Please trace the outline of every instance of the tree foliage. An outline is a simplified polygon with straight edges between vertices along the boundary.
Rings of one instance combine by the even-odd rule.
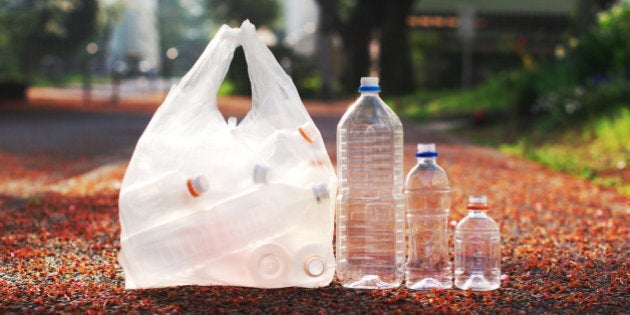
[[[93,35],[96,30],[96,20],[98,9],[98,0],[0,0],[0,74],[6,74],[10,75],[21,72],[31,73],[41,57],[47,54],[67,54],[73,51]]]
[[[580,82],[591,80],[602,80],[604,77],[618,75],[626,75],[630,77],[630,1],[623,1],[607,10],[600,12],[597,20],[593,27],[578,40],[574,42],[573,49],[569,51],[567,61],[568,65],[567,69],[571,69],[573,76]]]

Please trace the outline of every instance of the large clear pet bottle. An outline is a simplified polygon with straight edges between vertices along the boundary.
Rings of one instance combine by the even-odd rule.
[[[405,268],[405,275],[406,287],[417,290],[446,289],[452,288],[452,266],[449,255],[448,234],[447,225],[451,201],[449,181],[446,172],[437,163],[437,153],[435,144],[418,144],[418,151],[416,155],[418,163],[407,176],[405,186],[408,257]]]
[[[471,289],[475,291],[485,291],[500,288],[500,232],[498,224],[487,215],[488,205],[486,195],[469,196],[468,203],[468,215],[459,222],[456,228],[455,235],[455,287],[466,290]]]
[[[338,192],[336,214],[337,221],[336,246],[337,274],[343,286],[348,288],[377,289],[395,288],[401,284],[403,277],[405,254],[404,229],[403,162],[403,127],[398,117],[379,97],[380,88],[376,77],[362,77],[359,91],[362,95],[347,110],[337,127],[337,140]]]

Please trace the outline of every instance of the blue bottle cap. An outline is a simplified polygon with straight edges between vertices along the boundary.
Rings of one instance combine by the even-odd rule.
[[[381,89],[379,85],[379,78],[377,77],[362,77],[360,83],[361,81],[361,84],[358,90],[360,92],[377,92],[381,91]]]
[[[417,150],[416,157],[421,158],[437,157],[438,155],[437,153],[435,144],[431,143],[429,144],[418,144],[417,146]]]

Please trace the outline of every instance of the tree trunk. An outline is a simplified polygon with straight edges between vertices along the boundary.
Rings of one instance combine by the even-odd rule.
[[[317,47],[318,55],[318,68],[321,85],[319,93],[321,98],[326,99],[332,98],[333,94],[333,86],[334,80],[332,68],[332,38],[336,27],[339,27],[336,13],[337,12],[337,4],[336,0],[318,0],[320,11],[318,22]]]
[[[397,0],[395,6],[385,4],[381,11],[383,22],[380,43],[380,61],[379,65],[380,71],[381,85],[384,91],[391,94],[400,94],[409,93],[414,91],[414,78],[413,74],[408,37],[408,33],[407,18],[415,0]]]
[[[332,34],[335,30],[341,33],[343,46],[341,78],[340,83],[345,92],[356,91],[360,77],[370,75],[370,59],[369,46],[375,30],[380,30],[380,74],[382,85],[388,93],[405,93],[413,91],[414,87],[410,53],[407,35],[408,31],[407,19],[415,0],[400,0],[387,2],[382,0],[357,0],[348,15],[349,19],[342,21],[340,17],[338,5],[339,0],[316,0],[320,8],[320,21],[326,24],[320,26],[320,34]]]
[[[341,82],[345,91],[353,91],[357,89],[359,83],[360,77],[369,75],[370,64],[369,45],[372,38],[372,30],[378,26],[379,21],[378,16],[378,8],[379,0],[362,0],[357,3],[347,24],[343,31],[342,36],[344,52],[343,53],[343,62],[345,67],[342,73]]]

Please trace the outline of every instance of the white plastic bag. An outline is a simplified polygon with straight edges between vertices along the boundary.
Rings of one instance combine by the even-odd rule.
[[[119,260],[125,272],[126,287],[130,289],[185,285],[228,285],[272,288],[292,286],[315,287],[328,285],[334,276],[334,259],[332,245],[336,177],[320,133],[305,109],[289,76],[285,74],[269,50],[259,39],[252,24],[246,20],[240,28],[222,27],[186,76],[169,93],[139,140],[123,180],[119,201],[121,230],[121,249]],[[216,95],[230,65],[234,51],[240,44],[244,48],[252,89],[252,109],[237,126],[231,117],[227,122],[217,108]]]

